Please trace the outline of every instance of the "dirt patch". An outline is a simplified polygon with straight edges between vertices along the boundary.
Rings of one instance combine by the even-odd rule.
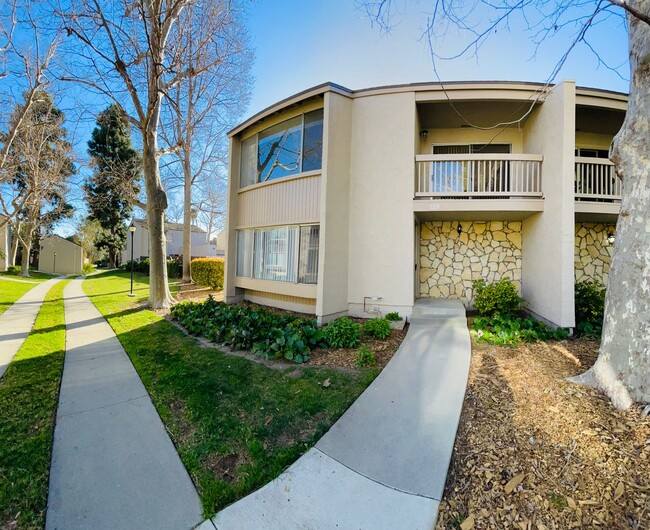
[[[230,484],[234,484],[237,479],[237,469],[247,461],[247,455],[235,454],[221,455],[212,453],[204,460],[204,467],[211,471],[216,476],[220,479]]]
[[[317,366],[337,367],[349,369],[356,369],[356,360],[359,347],[351,349],[320,349],[312,351],[308,365]],[[361,344],[366,346],[374,353],[377,360],[377,367],[382,368],[388,363],[401,344],[405,337],[408,330],[408,325],[402,330],[392,330],[390,336],[385,340],[379,340],[363,337]]]
[[[584,372],[596,360],[598,344],[587,340],[564,341],[523,345],[517,348],[505,348],[473,343],[469,381],[448,479],[436,529],[465,528],[486,529],[498,528],[543,529],[593,528],[614,529],[633,529],[650,528],[650,418],[642,416],[639,407],[625,412],[617,411],[606,398],[590,388],[568,382],[566,378]]]
[[[179,291],[173,296],[178,302],[185,301],[201,302],[207,300],[210,295],[218,301],[223,301],[223,290],[212,290],[211,288],[195,284],[185,283],[179,283]]]

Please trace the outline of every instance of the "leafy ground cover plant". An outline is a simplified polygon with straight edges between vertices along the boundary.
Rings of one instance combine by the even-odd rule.
[[[318,328],[315,320],[296,317],[290,314],[278,314],[260,307],[236,305],[231,305],[217,301],[211,296],[204,302],[182,302],[174,306],[171,311],[172,315],[192,334],[204,336],[213,342],[224,344],[236,350],[249,350],[258,355],[268,358],[284,358],[300,364],[308,360],[311,349],[323,347],[325,343],[323,330]]]
[[[474,305],[479,314],[483,316],[508,315],[515,315],[522,309],[524,300],[518,294],[517,288],[509,278],[503,278],[496,282],[489,284],[482,279],[473,282],[474,294]]]
[[[521,342],[529,343],[538,341],[561,340],[568,338],[568,330],[564,328],[553,329],[543,323],[531,317],[523,317],[498,315],[494,317],[476,317],[473,322],[473,329],[471,333],[479,343],[486,343],[505,346],[515,346]]]
[[[377,362],[376,357],[373,351],[369,347],[364,344],[360,348],[358,352],[356,357],[355,364],[358,367],[366,367],[375,366]]]
[[[391,332],[390,321],[385,318],[377,318],[367,321],[364,325],[364,332],[371,337],[382,340],[384,340],[389,337]]]
[[[328,345],[333,348],[354,348],[358,346],[361,340],[361,325],[353,321],[347,317],[340,317],[327,325],[324,329],[324,338]]]
[[[398,312],[390,312],[386,314],[384,318],[389,321],[393,322],[397,322],[401,320],[402,320],[402,318],[399,314]]]

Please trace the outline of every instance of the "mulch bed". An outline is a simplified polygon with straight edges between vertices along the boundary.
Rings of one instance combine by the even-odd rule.
[[[208,287],[196,284],[184,283],[179,283],[179,291],[173,296],[178,302],[185,301],[190,301],[199,302],[207,300],[210,295],[218,301],[223,301],[223,290],[213,290]]]
[[[470,375],[453,456],[437,526],[438,530],[455,528],[540,530],[580,528],[631,529],[650,528],[650,417],[643,417],[639,407],[626,411],[617,411],[606,398],[591,388],[567,382],[565,378],[582,373],[593,364],[597,356],[598,344],[587,340],[569,340],[560,342],[538,343],[508,348],[473,343]]]

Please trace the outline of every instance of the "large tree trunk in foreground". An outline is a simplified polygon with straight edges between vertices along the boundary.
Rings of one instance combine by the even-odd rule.
[[[164,213],[167,207],[167,197],[160,180],[157,147],[157,132],[146,131],[146,141],[143,150],[143,165],[147,199],[147,219],[149,235],[150,271],[149,305],[154,309],[169,308],[173,302],[168,286],[166,259],[166,241],[164,227]]]
[[[190,153],[185,151],[183,160],[184,182],[184,209],[183,220],[184,224],[183,231],[183,243],[182,278],[184,282],[192,282],[190,263],[191,261],[191,228],[192,218],[191,203],[192,171],[190,161]]]
[[[575,379],[599,388],[608,395],[617,408],[627,408],[634,402],[650,403],[650,165],[648,158],[650,151],[650,25],[628,14],[631,76],[629,103],[624,123],[614,140],[611,155],[623,184],[621,211],[618,219],[614,251],[609,276],[606,298],[604,323],[599,356],[592,369]],[[636,4],[645,14],[650,10],[650,2],[645,0]]]

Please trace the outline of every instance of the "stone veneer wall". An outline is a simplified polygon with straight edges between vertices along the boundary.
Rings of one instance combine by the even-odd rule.
[[[473,292],[472,281],[483,278],[489,283],[504,277],[511,278],[521,291],[521,221],[461,222],[462,232],[457,234],[458,222],[434,221],[422,223],[420,249],[420,297],[457,298],[471,308],[473,301]]]
[[[609,232],[615,233],[615,225],[598,223],[575,223],[575,281],[597,280],[606,285],[609,271],[613,246],[609,243],[607,239]]]

